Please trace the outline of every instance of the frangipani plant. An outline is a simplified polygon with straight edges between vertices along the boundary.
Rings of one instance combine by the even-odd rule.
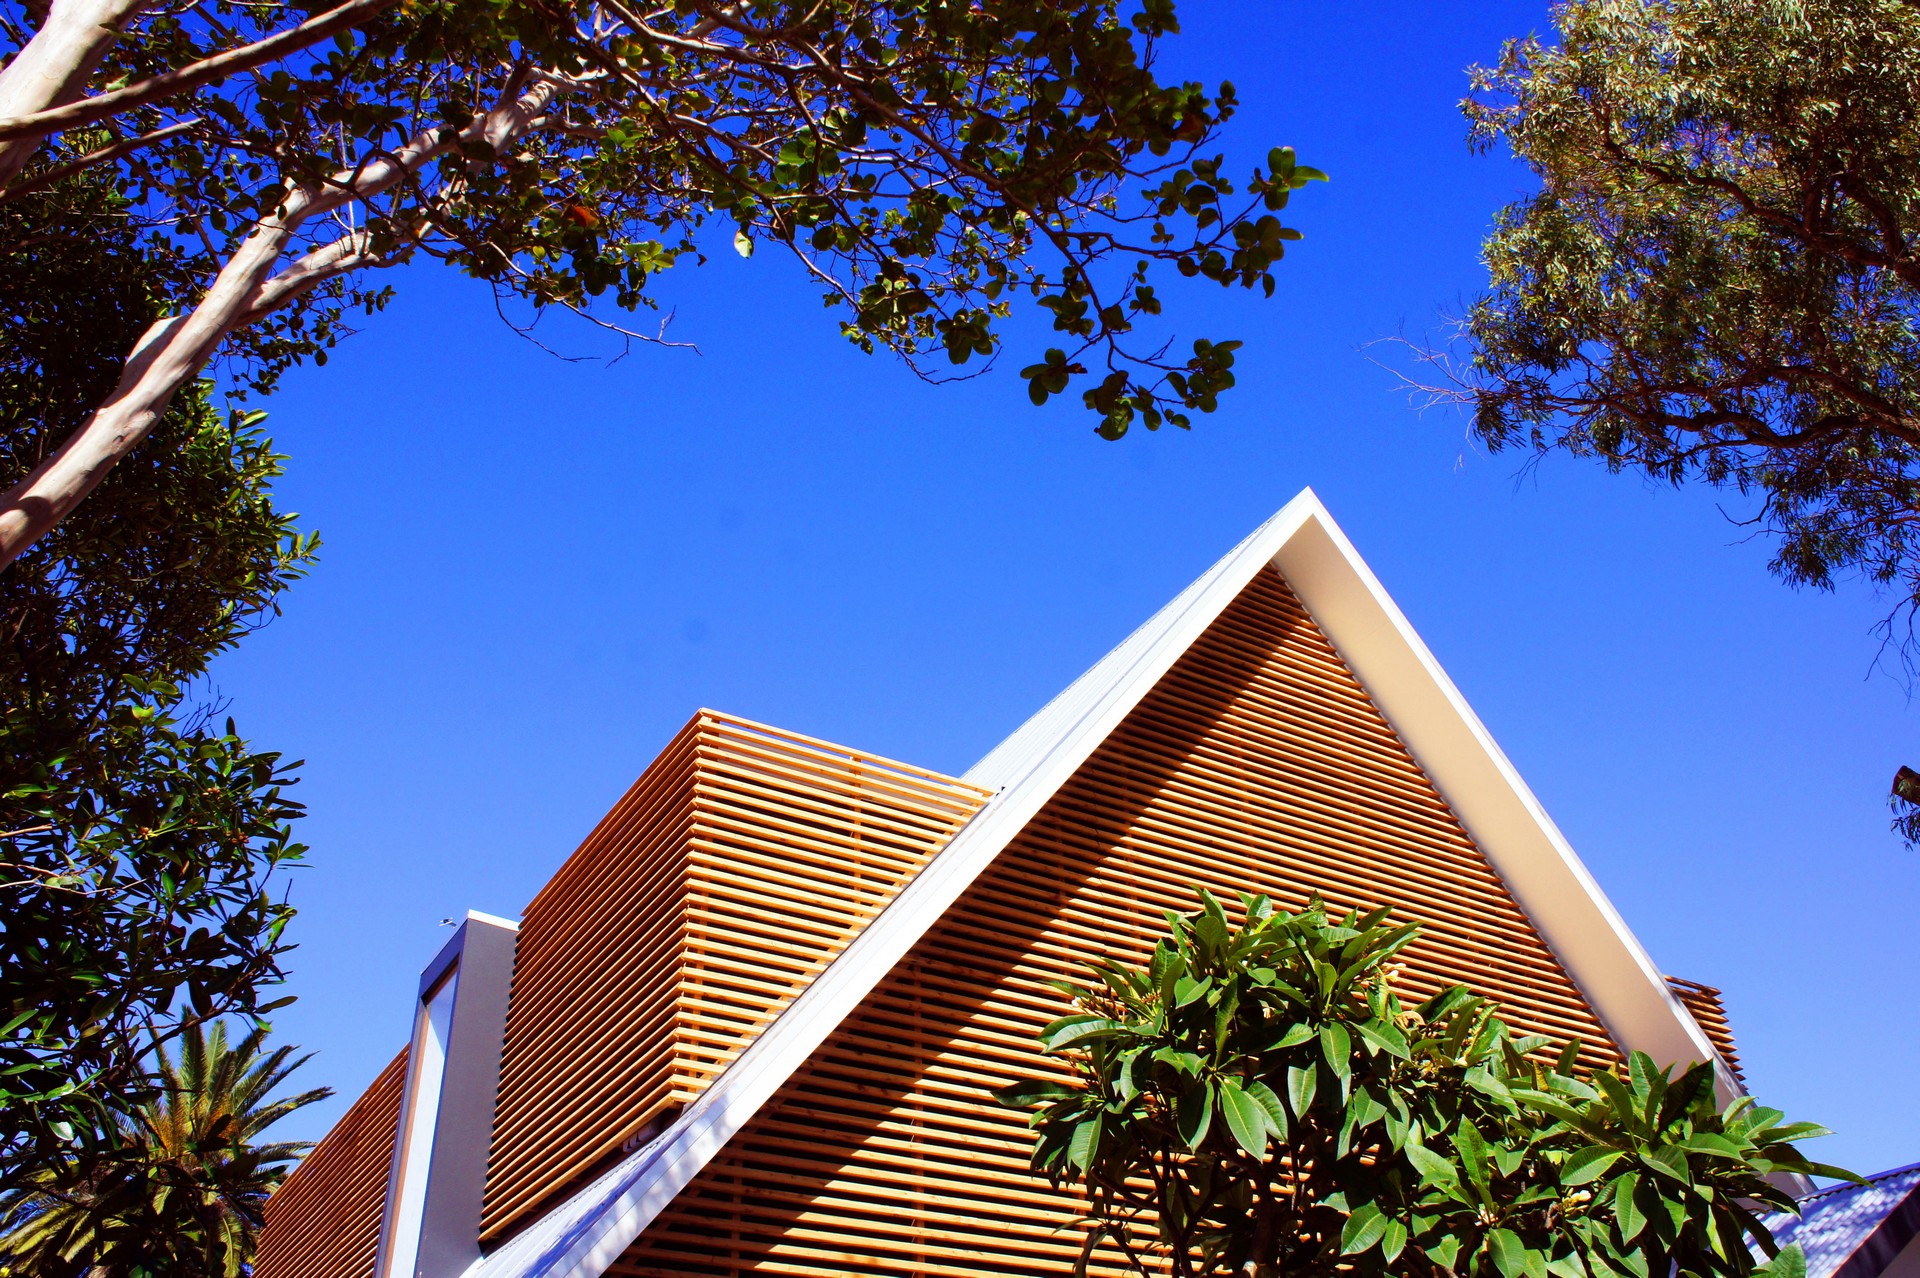
[[[1062,985],[1079,1009],[1045,1027],[1041,1041],[1068,1076],[1017,1082],[996,1091],[1003,1104],[1032,1110],[1033,1166],[1057,1184],[1083,1187],[1089,1203],[1081,1272],[1104,1242],[1137,1269],[1176,1275],[1473,1275],[1477,1278],[1796,1278],[1804,1265],[1795,1249],[1778,1250],[1755,1209],[1794,1210],[1793,1198],[1772,1181],[1783,1173],[1854,1177],[1806,1159],[1795,1143],[1826,1131],[1741,1099],[1719,1107],[1710,1063],[1673,1073],[1641,1053],[1594,1071],[1583,1068],[1582,1046],[1513,1033],[1491,1002],[1457,986],[1410,1007],[1396,993],[1394,959],[1421,934],[1383,909],[1335,917],[1319,899],[1293,914],[1263,896],[1244,897],[1241,923],[1205,890],[1198,912],[1168,915],[1169,932],[1143,970],[1101,961],[1092,985]]]

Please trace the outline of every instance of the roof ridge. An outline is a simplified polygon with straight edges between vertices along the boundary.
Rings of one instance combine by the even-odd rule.
[[[1862,1177],[1864,1184],[1844,1182],[1822,1188],[1796,1200],[1803,1206],[1828,1197],[1873,1187],[1904,1175],[1920,1174],[1920,1161]]]

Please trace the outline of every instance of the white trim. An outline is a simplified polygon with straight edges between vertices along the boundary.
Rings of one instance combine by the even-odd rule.
[[[1573,849],[1417,633],[1331,517],[1320,511],[1275,556],[1274,563],[1449,804],[1619,1046],[1645,1052],[1664,1063],[1714,1061],[1725,1100],[1741,1094],[1739,1084]]]
[[[965,779],[997,792],[819,977],[660,1135],[467,1272],[469,1278],[598,1278],[903,957],[1265,565],[1279,569],[1430,774],[1619,1042],[1666,1060],[1712,1059],[1712,1049],[1519,777],[1310,489],[1305,490],[978,763]]]
[[[518,924],[473,910],[422,973],[399,1130],[392,1161],[374,1271],[377,1278],[457,1278],[479,1258],[478,1236]]]

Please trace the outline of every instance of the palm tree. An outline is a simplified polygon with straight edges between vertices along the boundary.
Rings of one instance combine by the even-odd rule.
[[[32,1184],[0,1201],[0,1278],[240,1278],[247,1273],[267,1198],[310,1145],[305,1142],[254,1143],[259,1134],[283,1117],[332,1093],[324,1087],[273,1100],[271,1095],[308,1057],[290,1060],[291,1047],[282,1046],[262,1056],[265,1028],[255,1028],[230,1046],[223,1022],[205,1031],[197,1024],[183,1033],[177,1064],[162,1046],[155,1048],[155,1094],[121,1130],[110,1154],[77,1157],[42,1173]]]

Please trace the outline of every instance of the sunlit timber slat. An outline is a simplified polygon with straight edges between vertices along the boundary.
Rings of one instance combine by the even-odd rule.
[[[483,1238],[502,1238],[544,1203],[605,1163],[631,1135],[692,1099],[823,968],[982,804],[985,793],[945,776],[704,710],[689,723],[527,908],[519,932],[482,1226]]]
[[[1681,978],[1669,976],[1666,980],[1670,989],[1685,1007],[1736,1076],[1744,1081],[1729,1019],[1726,1012],[1721,991],[1717,988]]]
[[[1196,883],[1222,894],[1262,890],[1297,908],[1317,889],[1339,907],[1392,904],[1429,931],[1405,956],[1403,987],[1416,997],[1458,981],[1499,999],[1516,1028],[1584,1041],[1590,1064],[1614,1059],[1615,1048],[1592,1011],[1408,752],[1284,582],[1269,569],[1256,579],[873,993],[626,1252],[610,1271],[631,1278],[744,1275],[1042,1278],[1070,1272],[1079,1247],[1077,1199],[1026,1173],[1024,1117],[999,1109],[986,1090],[1013,1077],[1056,1069],[1034,1049],[1033,1034],[1063,1007],[1047,978],[1080,978],[1090,958],[1143,962],[1169,908],[1190,908]],[[1115,1278],[1126,1271],[1107,1254],[1094,1271]]]
[[[253,1265],[254,1278],[367,1278],[372,1274],[406,1075],[407,1050],[403,1049],[275,1192],[265,1206],[263,1229]]]

